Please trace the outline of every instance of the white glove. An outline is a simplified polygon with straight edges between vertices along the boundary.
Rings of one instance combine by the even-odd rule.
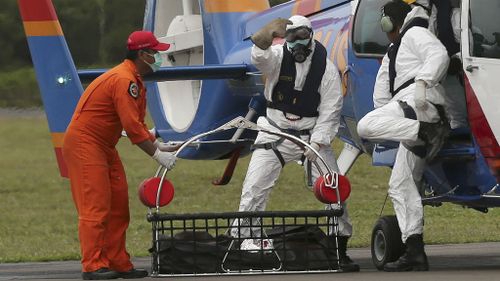
[[[181,145],[182,144],[174,144],[162,142],[157,139],[158,140],[155,140],[154,144],[160,151],[169,152],[173,152],[179,149]]]
[[[153,156],[151,157],[154,159],[161,165],[165,167],[169,170],[173,168],[175,164],[176,160],[176,159],[175,155],[169,152],[164,152],[157,148]]]
[[[304,156],[310,161],[315,161],[317,157],[317,155],[308,147],[307,147],[304,153]],[[315,150],[319,152],[320,145],[314,142],[310,144]]]
[[[153,126],[153,128],[149,130],[149,133],[154,136],[157,137],[156,132],[156,130]]]
[[[426,105],[427,107],[426,98],[426,84],[425,82],[421,80],[417,80],[415,83],[415,88],[414,99],[415,107],[419,109],[425,109]]]

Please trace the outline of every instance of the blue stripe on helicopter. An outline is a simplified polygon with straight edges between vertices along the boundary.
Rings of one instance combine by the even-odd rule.
[[[30,49],[35,70],[51,132],[65,132],[70,121],[79,98],[83,90],[66,43],[63,36],[38,36],[27,38]]]

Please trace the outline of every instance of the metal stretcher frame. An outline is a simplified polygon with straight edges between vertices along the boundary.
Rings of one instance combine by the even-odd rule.
[[[291,141],[304,150],[309,147],[317,156],[316,160],[312,162],[324,178],[326,186],[335,190],[338,202],[330,204],[330,210],[316,211],[286,211],[238,212],[183,214],[160,214],[160,197],[162,185],[166,177],[168,170],[161,166],[157,169],[156,176],[161,176],[156,201],[156,208],[150,208],[147,218],[152,224],[153,240],[153,252],[157,253],[152,255],[152,277],[185,276],[241,275],[254,274],[276,274],[341,272],[338,256],[338,219],[343,213],[338,186],[338,174],[331,169],[316,149],[298,137],[276,130],[267,130],[242,117],[238,117],[213,130],[194,136],[182,144],[175,154],[177,156],[182,150],[206,136],[235,128],[239,130],[246,129],[253,130],[279,136]],[[286,263],[287,250],[283,248],[284,261],[278,254],[277,250],[271,250],[279,263],[279,267],[264,269],[229,269],[225,263],[229,253],[236,252],[241,258],[243,249],[232,250],[236,242],[241,242],[242,237],[232,238],[230,244],[227,248],[220,266],[220,270],[215,270],[211,273],[160,273],[161,264],[160,255],[162,235],[169,234],[172,238],[175,232],[188,230],[195,234],[197,230],[215,231],[217,237],[221,228],[226,229],[226,233],[233,227],[255,227],[255,225],[232,225],[234,219],[259,219],[262,223],[258,226],[262,230],[266,227],[274,226],[282,227],[284,232],[286,227],[311,226],[326,228],[326,231],[334,240],[335,266],[324,269],[283,270],[283,264]],[[264,257],[264,250],[259,250],[260,257]],[[266,239],[266,237],[245,237],[259,239]],[[196,221],[201,221],[202,226],[196,226]],[[263,222],[267,220],[272,220],[271,225]],[[326,222],[320,222],[320,218],[326,219]],[[327,170],[324,174],[321,165]],[[221,220],[227,223],[219,225]],[[292,219],[295,223],[287,223]],[[282,220],[279,225],[276,220]],[[310,224],[311,219],[314,223]],[[269,257],[266,253],[265,257]]]
[[[183,214],[161,214],[153,213],[148,216],[148,220],[153,224],[153,239],[152,272],[151,277],[196,276],[268,274],[316,273],[340,272],[339,268],[336,235],[328,236],[323,233],[328,242],[325,247],[320,248],[313,237],[300,240],[308,246],[300,249],[307,258],[301,259],[304,263],[297,267],[297,262],[294,258],[298,251],[290,245],[295,241],[283,239],[286,229],[290,227],[302,227],[311,226],[326,229],[332,228],[334,233],[337,226],[335,220],[342,210],[321,210],[319,211],[277,211],[209,213]],[[270,250],[258,250],[252,254],[238,248],[238,238],[223,235],[232,227],[232,221],[241,218],[259,218],[264,222],[258,226],[264,228],[275,225],[273,229],[277,230],[271,238],[276,242],[279,238],[283,247]],[[195,236],[198,232],[214,233],[213,239],[198,238],[188,241],[174,239],[176,233],[191,234]],[[200,258],[198,251],[202,254],[206,251],[207,242],[211,242],[211,248],[215,250],[209,255],[208,259],[216,259],[209,266],[209,272],[201,270],[198,263],[203,264],[207,259]],[[194,267],[188,272],[182,272],[174,265],[181,264],[181,268],[185,267],[184,260],[189,260]],[[185,257],[178,256],[186,249],[190,249],[192,255]],[[330,253],[318,258],[314,252]],[[252,264],[247,264],[250,256]],[[177,242],[182,246],[176,248]],[[241,261],[246,257],[246,262]]]

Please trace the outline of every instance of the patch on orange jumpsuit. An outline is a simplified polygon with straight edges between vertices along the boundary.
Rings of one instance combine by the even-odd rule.
[[[137,84],[131,81],[129,85],[129,87],[128,91],[131,96],[135,99],[137,99],[139,95],[139,89]]]

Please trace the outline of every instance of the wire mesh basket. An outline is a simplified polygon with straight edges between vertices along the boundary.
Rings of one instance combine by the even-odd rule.
[[[285,273],[322,272],[339,272],[337,245],[337,217],[342,214],[342,209],[318,211],[279,211],[245,212],[208,213],[188,214],[167,214],[151,213],[147,218],[152,224],[153,240],[152,255],[152,276],[205,275],[232,274]],[[244,228],[253,228],[258,230],[245,237],[233,233],[241,233]],[[253,244],[262,246],[246,249],[241,245],[248,239],[252,240]]]

